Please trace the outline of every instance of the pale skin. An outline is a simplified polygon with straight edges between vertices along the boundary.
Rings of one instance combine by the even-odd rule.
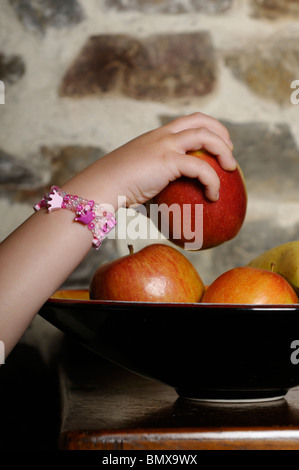
[[[185,153],[189,151],[204,148],[214,155],[225,170],[232,171],[237,167],[232,152],[232,145],[228,131],[219,121],[201,113],[195,113],[175,120],[164,126],[149,132],[133,140],[103,157],[64,184],[61,189],[71,194],[76,194],[85,198],[111,205],[117,212],[118,196],[126,196],[127,206],[134,204],[144,204],[160,192],[170,182],[181,176],[196,178],[204,185],[206,196],[213,201],[217,201],[220,183],[216,173],[206,162]],[[41,307],[47,300],[63,283],[83,259],[90,249],[92,237],[90,231],[81,223],[73,223],[74,213],[67,210],[58,210],[48,214],[44,208],[30,217],[0,244],[0,340],[4,343],[6,356],[10,353],[26,330]]]

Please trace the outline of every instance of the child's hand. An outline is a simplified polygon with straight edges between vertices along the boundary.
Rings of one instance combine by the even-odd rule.
[[[132,204],[142,204],[154,197],[172,181],[179,177],[184,176],[192,178],[198,178],[205,187],[206,196],[212,200],[217,201],[220,183],[218,176],[209,164],[193,156],[186,155],[186,152],[203,148],[215,156],[225,170],[234,170],[237,166],[232,154],[232,145],[227,129],[216,119],[200,113],[196,113],[191,115],[179,118],[164,126],[149,132],[135,139],[104,157],[99,161],[101,170],[109,179],[111,186],[115,194],[126,196],[128,207]]]

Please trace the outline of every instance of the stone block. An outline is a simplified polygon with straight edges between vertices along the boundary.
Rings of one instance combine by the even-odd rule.
[[[252,13],[254,17],[273,19],[280,19],[286,17],[299,18],[299,4],[297,0],[251,0]]]
[[[244,174],[249,195],[251,195],[262,200],[269,200],[273,202],[282,202],[295,201],[299,202],[298,180],[299,172],[299,151],[294,140],[290,129],[288,125],[283,123],[273,124],[269,124],[260,122],[234,123],[223,121],[228,129],[234,146],[234,154],[242,169]]]
[[[10,4],[14,9],[19,19],[26,28],[37,33],[44,34],[48,27],[53,27],[58,29],[75,24],[78,24],[84,17],[83,11],[80,3],[76,0],[66,0],[62,1],[58,0],[10,0]]]
[[[23,59],[19,56],[16,55],[8,56],[0,52],[0,78],[5,84],[10,83],[10,84],[14,83],[24,75],[25,71],[25,65]]]
[[[206,32],[185,34],[156,35],[143,39],[139,39],[124,35],[98,35],[90,38],[71,67],[67,71],[61,83],[60,92],[62,96],[78,97],[87,95],[108,93],[121,94],[137,99],[164,101],[173,98],[190,97],[206,95],[213,90],[216,80],[216,68],[213,47],[210,34]]]
[[[244,49],[232,51],[227,53],[225,59],[226,64],[232,71],[236,78],[245,83],[251,90],[262,98],[267,100],[271,100],[280,104],[290,104],[291,89],[290,88],[291,82],[299,76],[299,37],[297,33],[292,34],[285,34],[277,35],[261,42],[252,44]]]
[[[78,145],[68,145],[64,146],[43,146],[40,150],[40,159],[42,160],[46,159],[49,163],[51,174],[51,184],[55,184],[59,186],[63,184],[78,173],[84,170],[88,166],[104,155],[106,152],[102,149],[98,147]]]
[[[104,150],[98,147],[78,145],[70,145],[62,146],[55,145],[51,146],[42,146],[36,153],[25,159],[20,159],[5,152],[0,149],[0,196],[8,200],[12,203],[20,202],[28,204],[32,206],[46,193],[53,184],[60,186],[106,153]]]
[[[177,14],[196,11],[197,12],[212,14],[222,13],[230,8],[232,4],[232,0],[193,0],[189,1],[183,0],[113,0],[105,0],[105,7],[108,9],[115,9],[119,11],[138,11],[146,13],[158,13]]]
[[[25,160],[14,157],[16,156],[11,155],[0,149],[0,189],[31,188],[39,183],[39,176],[37,172],[29,162]]]

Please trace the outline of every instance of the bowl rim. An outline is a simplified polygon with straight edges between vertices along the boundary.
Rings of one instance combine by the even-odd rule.
[[[97,300],[74,298],[59,298],[54,295],[47,300],[46,304],[60,306],[66,305],[91,306],[101,306],[106,307],[110,306],[114,307],[129,306],[137,306],[141,307],[144,306],[161,307],[165,308],[169,307],[182,308],[196,308],[201,309],[205,308],[210,309],[229,309],[236,310],[240,309],[253,310],[251,311],[261,310],[282,311],[280,310],[289,311],[299,311],[299,303],[295,304],[240,304],[222,303],[184,302],[160,302],[130,301],[102,300]],[[63,289],[64,292],[70,292],[75,291],[88,292],[88,289]]]

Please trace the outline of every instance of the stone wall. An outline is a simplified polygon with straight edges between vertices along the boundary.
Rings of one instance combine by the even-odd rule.
[[[32,212],[32,205],[52,183],[59,184],[102,155],[132,138],[177,116],[199,111],[215,116],[228,126],[235,148],[235,156],[243,170],[248,187],[249,205],[245,223],[239,235],[232,241],[212,250],[187,254],[207,284],[225,269],[247,263],[252,257],[277,244],[299,238],[299,202],[297,181],[299,174],[299,122],[296,90],[290,84],[299,77],[299,6],[296,0],[67,0],[1,0],[0,31],[0,78],[5,86],[5,104],[0,104],[1,131],[0,136],[0,239],[4,238]],[[93,251],[65,284],[86,286],[95,267],[106,260],[127,253],[127,240],[110,239],[96,255]],[[137,240],[133,243],[137,249],[152,241]]]

